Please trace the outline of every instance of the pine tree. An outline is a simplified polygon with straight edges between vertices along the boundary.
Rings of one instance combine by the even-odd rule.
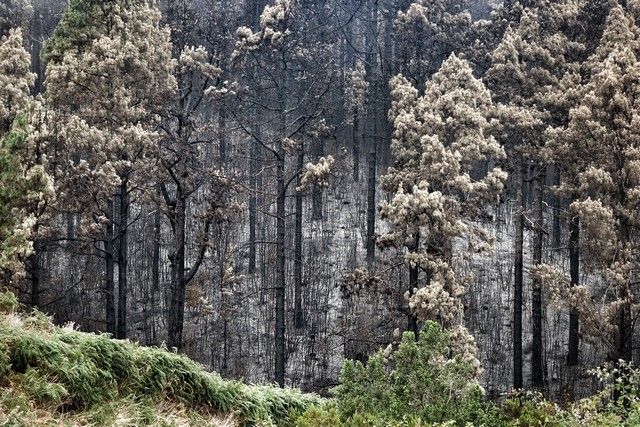
[[[391,230],[378,238],[379,245],[404,248],[403,262],[410,270],[410,287],[406,295],[413,318],[411,328],[417,333],[417,321],[436,320],[448,328],[455,328],[472,343],[472,339],[461,324],[463,308],[461,300],[467,280],[456,275],[455,263],[464,251],[455,241],[464,238],[472,251],[487,249],[491,239],[487,232],[475,222],[481,217],[486,207],[496,202],[507,176],[500,168],[494,168],[477,178],[474,169],[480,162],[503,157],[504,151],[489,133],[490,122],[488,118],[492,105],[491,96],[480,80],[475,78],[468,63],[452,54],[428,83],[422,96],[405,77],[397,76],[391,82],[393,103],[390,115],[394,125],[392,148],[394,163],[382,180],[383,188],[391,194],[391,201],[381,204],[380,209],[382,217],[390,222]]]
[[[631,360],[632,352],[631,342],[638,302],[633,289],[636,278],[638,250],[634,242],[640,218],[636,205],[640,200],[640,172],[639,166],[640,138],[637,124],[640,117],[636,95],[640,89],[640,63],[637,56],[640,51],[640,30],[622,7],[614,7],[609,14],[600,43],[586,65],[587,80],[580,92],[580,103],[570,111],[570,121],[566,127],[557,128],[550,132],[551,140],[548,147],[552,156],[561,160],[567,178],[561,189],[574,197],[569,209],[580,223],[580,254],[589,274],[587,281],[572,287],[562,273],[549,266],[542,266],[539,273],[545,280],[553,285],[554,298],[578,310],[585,333],[602,341],[610,351],[609,356],[614,360]]]
[[[399,67],[404,76],[419,87],[439,69],[441,65],[452,52],[461,52],[467,47],[467,43],[472,32],[472,18],[467,7],[468,0],[420,0],[411,3],[407,9],[399,12],[395,23],[398,52]]]
[[[61,205],[66,210],[81,216],[81,236],[101,243],[100,253],[105,257],[106,278],[104,287],[108,330],[123,339],[127,333],[127,272],[128,254],[127,231],[131,224],[129,214],[133,189],[145,188],[147,172],[153,163],[150,159],[158,144],[159,135],[156,131],[159,106],[175,89],[169,32],[160,26],[160,12],[147,2],[74,0],[50,41],[46,45],[44,55],[48,62],[46,77],[46,103],[52,111],[52,127],[58,128],[57,145],[50,154],[55,160],[56,169],[54,175],[58,184]],[[118,288],[117,321],[115,317],[115,267],[116,263]]]
[[[533,265],[540,265],[543,261],[542,253],[544,234],[544,196],[547,167],[545,160],[539,153],[544,143],[544,132],[549,125],[557,122],[567,115],[558,102],[560,89],[564,84],[563,77],[570,68],[567,58],[569,52],[576,47],[560,30],[565,22],[573,17],[576,11],[571,2],[557,3],[542,2],[535,8],[525,8],[517,25],[508,27],[500,43],[492,54],[492,64],[485,77],[498,105],[496,113],[500,120],[501,128],[499,133],[501,142],[509,154],[509,168],[517,176],[515,202],[516,237],[514,241],[514,276],[513,343],[514,389],[523,387],[522,370],[522,320],[524,265],[523,255],[526,200],[525,176],[530,171],[534,179],[532,227],[533,231]],[[542,388],[544,379],[542,328],[543,324],[543,300],[542,283],[534,277],[532,283],[532,326],[533,334],[531,379],[535,388]]]
[[[30,149],[28,138],[30,130],[30,109],[28,105],[30,101],[29,91],[35,79],[35,75],[30,72],[30,58],[23,46],[22,32],[18,29],[11,29],[8,34],[0,39],[0,279],[2,286],[15,285],[24,277],[24,262],[32,250],[32,233],[42,207],[52,195],[52,183],[41,164],[36,163],[38,159]]]

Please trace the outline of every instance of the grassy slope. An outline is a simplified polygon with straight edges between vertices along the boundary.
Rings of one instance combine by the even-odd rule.
[[[0,426],[38,426],[43,425],[98,426],[220,426],[267,425],[289,426],[294,416],[320,401],[316,395],[303,394],[296,390],[265,386],[253,386],[234,381],[223,380],[218,374],[205,372],[201,366],[186,357],[158,348],[144,347],[125,341],[111,339],[106,335],[89,334],[55,326],[42,313],[18,314],[12,294],[0,294]]]

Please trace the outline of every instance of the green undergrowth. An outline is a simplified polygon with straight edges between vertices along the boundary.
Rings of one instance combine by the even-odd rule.
[[[145,347],[126,341],[113,339],[109,336],[78,332],[72,329],[54,326],[48,317],[36,311],[28,314],[18,314],[14,296],[5,293],[0,298],[0,426],[35,426],[35,421],[51,416],[52,425],[224,425],[269,425],[286,426],[293,425],[295,416],[322,402],[319,397],[294,390],[268,386],[255,386],[222,379],[218,374],[206,372],[200,365],[186,357],[160,348]],[[172,421],[171,411],[179,412],[180,416]]]

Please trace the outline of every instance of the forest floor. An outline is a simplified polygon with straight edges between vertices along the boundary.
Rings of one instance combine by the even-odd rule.
[[[309,407],[322,402],[319,397],[294,390],[268,386],[248,385],[240,382],[224,380],[218,374],[206,372],[201,366],[186,357],[161,348],[143,347],[125,340],[116,340],[107,335],[90,334],[76,331],[71,324],[63,327],[53,325],[50,319],[38,311],[20,312],[13,293],[0,294],[0,426],[30,427],[35,426],[197,426],[290,425],[296,417]]]

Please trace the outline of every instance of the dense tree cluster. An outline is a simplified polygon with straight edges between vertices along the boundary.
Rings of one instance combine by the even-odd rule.
[[[455,1],[427,0],[200,0],[155,2],[150,0],[74,0],[67,2],[11,0],[0,6],[0,279],[25,302],[82,327],[149,344],[166,344],[231,377],[272,381],[320,390],[336,382],[342,358],[363,360],[399,337],[395,329],[411,331],[418,343],[423,324],[446,328],[450,355],[474,367],[471,374],[492,394],[530,386],[552,395],[585,392],[584,369],[609,361],[637,359],[640,162],[640,2],[607,0]]]

